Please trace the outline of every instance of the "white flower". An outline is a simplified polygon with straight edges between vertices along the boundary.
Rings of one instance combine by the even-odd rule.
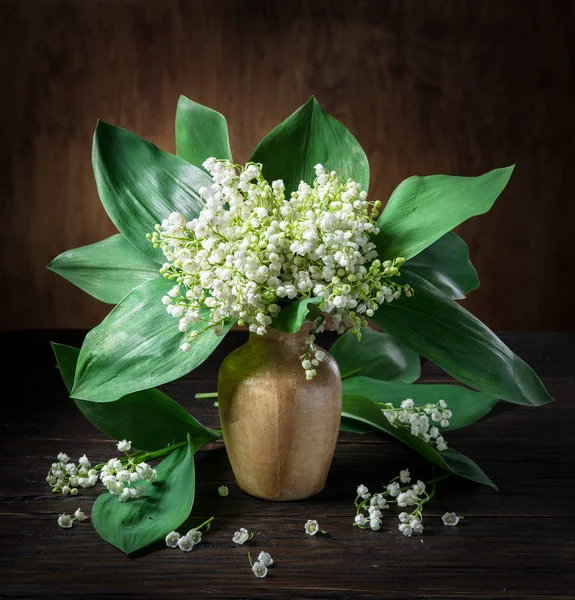
[[[186,537],[192,541],[194,545],[196,545],[200,543],[202,539],[202,532],[195,529],[191,529],[186,535],[185,537]]]
[[[122,440],[117,443],[117,447],[119,451],[128,452],[130,451],[131,447],[131,441],[123,440]]]
[[[405,469],[400,471],[400,481],[405,484],[410,482],[411,481],[409,469]]]
[[[66,464],[69,460],[69,458],[67,454],[60,452],[57,456],[58,461],[64,464]]]
[[[178,542],[180,538],[180,534],[177,531],[173,531],[166,535],[165,541],[167,546],[172,548],[176,548],[178,546]]]
[[[423,481],[419,480],[418,479],[417,483],[412,486],[412,490],[419,496],[420,495],[425,491],[426,487],[425,483]]]
[[[411,527],[406,523],[401,523],[398,528],[405,536],[409,537],[412,535],[413,531]]]
[[[87,517],[79,507],[75,512],[74,514],[75,518],[79,521],[83,521],[87,519]]]
[[[398,517],[401,523],[405,523],[409,520],[410,516],[407,512],[401,512]]]
[[[315,535],[320,531],[319,526],[317,520],[308,520],[305,525],[305,533],[311,536]]]
[[[266,567],[270,567],[274,563],[273,559],[269,553],[263,551],[259,553],[258,557],[258,561]]]
[[[229,495],[229,490],[227,486],[223,485],[218,487],[218,493],[221,497],[225,497]]]
[[[407,399],[401,402],[401,408],[406,409],[410,409],[414,407],[414,401],[411,399]]]
[[[255,561],[252,567],[252,570],[255,576],[259,578],[263,578],[266,577],[268,570],[266,566],[266,565],[259,561]]]
[[[71,528],[73,524],[73,518],[69,515],[65,513],[63,513],[59,515],[58,519],[58,523],[59,527],[64,528]]]
[[[79,458],[78,462],[83,468],[90,469],[91,465],[91,464],[86,455],[84,454],[83,456]]]
[[[367,522],[366,516],[362,514],[358,514],[355,518],[355,524],[357,524],[359,526],[364,526]]]
[[[365,485],[361,484],[357,489],[357,495],[362,498],[366,499],[370,497],[370,494],[368,489]]]
[[[233,542],[239,545],[243,545],[244,543],[250,539],[250,533],[244,528],[240,528],[240,530],[235,532],[233,536]]]
[[[459,522],[461,517],[460,517],[454,512],[447,512],[442,516],[442,520],[445,526],[456,526]]]
[[[399,483],[395,482],[388,484],[386,489],[390,495],[390,496],[395,497],[399,496],[400,492],[400,487]]]
[[[181,550],[185,552],[189,552],[193,549],[194,545],[194,543],[192,539],[187,536],[183,536],[178,539],[178,540],[177,544],[180,549]]]
[[[308,297],[321,298],[320,310],[332,316],[331,328],[341,334],[349,327],[359,335],[367,320],[383,302],[388,302],[412,290],[393,281],[405,259],[399,257],[379,261],[376,246],[369,238],[379,233],[376,221],[381,202],[369,203],[359,183],[339,178],[335,172],[317,168],[313,186],[303,182],[287,197],[283,180],[265,181],[260,165],[237,166],[229,161],[210,158],[203,163],[213,179],[213,186],[200,188],[205,204],[197,217],[187,221],[191,215],[170,214],[147,237],[156,248],[161,248],[166,259],[159,272],[172,282],[173,288],[161,299],[170,315],[178,319],[178,326],[184,337],[181,350],[190,351],[190,339],[210,328],[217,335],[227,332],[227,325],[233,318],[255,335],[263,335],[281,310],[280,299],[295,300]],[[315,368],[327,357],[326,353],[314,347],[313,339],[304,352],[306,379],[312,379],[317,373]],[[312,337],[323,324],[320,316],[311,331]],[[190,331],[187,318],[202,328]]]
[[[370,498],[370,505],[379,509],[388,509],[389,505],[387,504],[387,500],[384,498],[382,494],[376,494]]]
[[[191,346],[189,343],[185,342],[186,343],[181,344],[180,349],[184,352],[188,352],[191,350]]]

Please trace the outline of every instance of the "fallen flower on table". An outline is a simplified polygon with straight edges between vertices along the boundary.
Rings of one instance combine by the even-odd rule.
[[[432,485],[431,493],[427,494],[425,482],[419,480],[411,486],[407,485],[411,480],[411,475],[409,469],[404,469],[388,483],[384,491],[372,495],[365,485],[358,486],[355,502],[356,512],[353,525],[361,529],[370,529],[375,532],[381,529],[382,519],[382,510],[389,508],[391,504],[395,504],[399,507],[414,507],[411,512],[402,511],[399,515],[399,523],[398,528],[406,537],[410,537],[413,533],[423,533],[423,507],[434,496],[436,483],[450,475],[444,475],[433,479],[428,483]],[[443,518],[445,525],[456,525],[459,519],[455,513],[446,513]],[[368,514],[363,514],[366,509]]]
[[[232,539],[235,544],[241,545],[250,540],[254,537],[253,533],[244,528],[240,528],[240,530],[235,532]]]
[[[445,526],[457,526],[460,520],[464,518],[465,517],[459,516],[454,512],[447,512],[442,516],[442,520]]]
[[[305,533],[311,536],[313,536],[317,534],[318,533],[325,534],[329,533],[327,531],[320,529],[319,525],[317,520],[308,520],[305,525]]]
[[[59,515],[58,519],[58,523],[59,527],[64,528],[71,528],[74,521],[83,521],[88,518],[79,507],[75,512],[73,517],[67,513],[63,513]]]
[[[229,495],[229,490],[227,486],[223,485],[218,487],[218,493],[221,497],[225,497]]]
[[[266,552],[260,552],[257,562],[253,562],[251,557],[251,553],[248,552],[248,559],[252,568],[254,575],[258,578],[262,578],[267,577],[268,569],[274,562],[270,554]]]

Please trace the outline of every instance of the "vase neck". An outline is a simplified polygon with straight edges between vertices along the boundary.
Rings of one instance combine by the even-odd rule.
[[[306,347],[306,339],[309,334],[311,323],[306,321],[297,333],[285,333],[272,328],[268,326],[265,336],[261,336],[250,332],[249,341],[251,345],[262,347],[276,348],[280,351],[293,351],[303,353]]]

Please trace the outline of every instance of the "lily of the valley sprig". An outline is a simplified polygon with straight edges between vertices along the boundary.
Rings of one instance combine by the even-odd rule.
[[[119,233],[105,240],[60,254],[48,267],[101,301],[114,305],[109,315],[87,335],[81,349],[53,344],[58,365],[71,397],[88,420],[112,439],[132,441],[124,456],[93,467],[85,456],[75,464],[59,458],[50,471],[48,483],[56,493],[73,495],[99,481],[107,486],[93,507],[91,519],[101,536],[127,554],[164,539],[190,517],[195,491],[195,452],[221,438],[221,432],[204,426],[156,387],[188,374],[210,357],[234,323],[244,323],[258,336],[271,327],[285,333],[297,333],[305,322],[310,329],[302,361],[302,385],[309,385],[325,356],[315,345],[315,335],[328,324],[341,334],[330,350],[339,365],[343,386],[342,430],[360,433],[385,433],[406,445],[445,472],[496,487],[478,465],[446,443],[444,433],[479,421],[500,400],[535,407],[552,401],[535,373],[482,323],[456,302],[480,285],[465,242],[452,231],[466,219],[488,212],[509,181],[513,167],[499,168],[478,176],[435,175],[410,177],[399,184],[386,203],[379,204],[369,185],[370,167],[365,153],[348,128],[324,111],[314,97],[265,136],[242,167],[233,161],[224,116],[181,96],[176,113],[176,155],[167,153],[132,132],[101,122],[95,128],[92,165],[100,200]],[[420,375],[420,355],[433,362],[466,387],[455,385],[412,385]],[[374,526],[392,496],[386,489],[372,511]],[[418,531],[415,513],[402,530]],[[390,176],[385,164],[377,165],[381,180]],[[367,318],[386,333],[365,327]],[[144,466],[157,457],[163,460],[153,467]],[[423,490],[415,507],[427,498]]]

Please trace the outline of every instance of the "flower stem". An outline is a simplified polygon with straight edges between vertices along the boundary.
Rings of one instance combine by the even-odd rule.
[[[207,399],[218,398],[218,393],[216,392],[208,392],[204,393],[196,393],[194,397],[198,399]]]

